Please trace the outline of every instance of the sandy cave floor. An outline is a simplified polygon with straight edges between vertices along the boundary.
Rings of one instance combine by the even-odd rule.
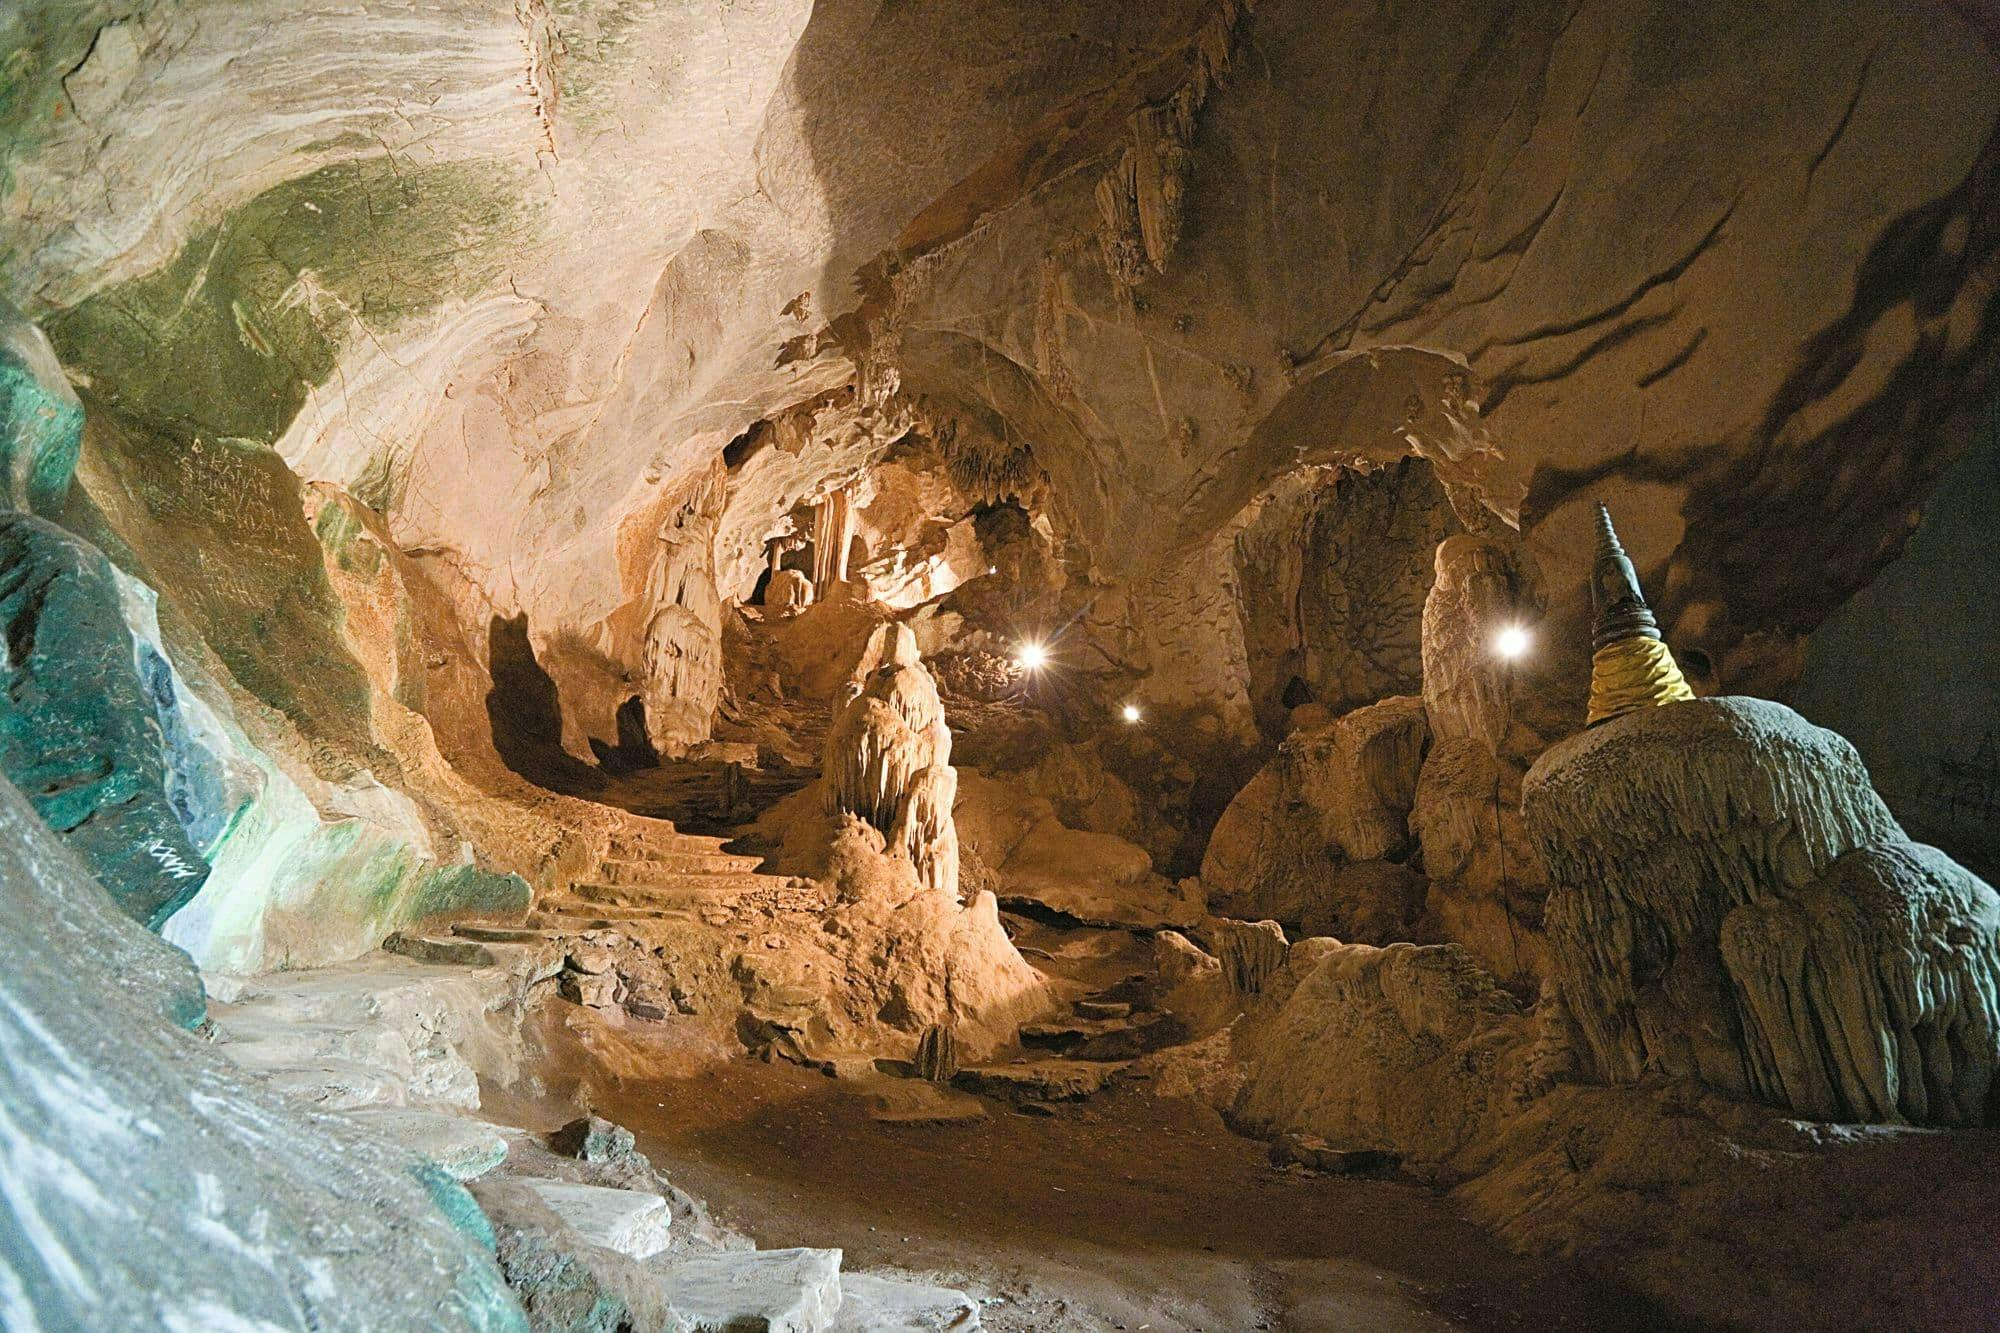
[[[1640,1301],[1563,1269],[1510,1257],[1435,1192],[1411,1180],[1314,1177],[1269,1166],[1263,1144],[1232,1135],[1207,1113],[1134,1095],[1114,1095],[1046,1119],[994,1106],[988,1120],[967,1125],[889,1126],[870,1120],[866,1099],[812,1070],[738,1061],[683,1078],[629,1083],[599,1097],[596,1110],[633,1129],[643,1150],[680,1185],[708,1201],[717,1218],[765,1245],[839,1246],[849,1268],[892,1267],[933,1276],[985,1300],[985,1321],[993,1330],[1074,1330],[1609,1329],[1661,1328],[1659,1314]]]
[[[1406,1175],[1343,1179],[1272,1167],[1265,1143],[1234,1135],[1210,1109],[1122,1090],[1040,1117],[991,1101],[987,1120],[955,1125],[882,1124],[870,1117],[870,1088],[789,1064],[724,1059],[710,1040],[650,1025],[586,1039],[558,1012],[544,1016],[542,1048],[558,1053],[536,1078],[547,1094],[538,1106],[498,1093],[515,1118],[555,1125],[579,1103],[631,1129],[654,1164],[760,1246],[839,1246],[848,1269],[893,1268],[966,1290],[983,1301],[985,1327],[1000,1333],[1113,1329],[1231,1333],[1241,1330],[1432,1329],[1660,1329],[1678,1326],[1650,1303],[1561,1263],[1510,1256],[1435,1188]],[[1145,948],[1127,932],[1040,926],[1014,918],[1018,940],[1045,971],[1098,984],[1129,970]],[[609,1067],[646,1068],[649,1076],[605,1077]]]

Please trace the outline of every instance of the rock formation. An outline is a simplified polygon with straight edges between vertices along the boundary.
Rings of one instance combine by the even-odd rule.
[[[1983,1237],[2000,1009],[2000,902],[1961,862],[2000,806],[1993,743],[1925,728],[1886,794],[1954,817],[1898,823],[1845,744],[1783,709],[1833,614],[1848,645],[1946,622],[1972,720],[1999,659],[1939,582],[1873,611],[1855,595],[1901,554],[1954,459],[2000,453],[2000,28],[1975,0],[1686,6],[1656,0],[1334,6],[1302,0],[1007,4],[857,1],[10,0],[0,14],[0,768],[40,817],[0,869],[27,933],[0,942],[1,1139],[27,1174],[0,1191],[0,1323],[46,1326],[793,1324],[826,1333],[979,1317],[961,1295],[841,1284],[837,1251],[677,1253],[687,1215],[626,1143],[552,1161],[515,1129],[468,1122],[484,1079],[536,1124],[574,1119],[592,1096],[741,1077],[855,1110],[701,1092],[751,1172],[802,1146],[824,1184],[859,1125],[950,1146],[984,1096],[1082,1125],[990,1120],[988,1144],[1039,1134],[1108,1154],[1068,1205],[1106,1216],[1134,1197],[1101,1123],[1193,1097],[1190,1131],[1278,1134],[1283,1165],[1229,1206],[1345,1187],[1296,1171],[1394,1159],[1444,1180],[1511,1245],[1620,1259],[1669,1315],[1759,1323],[1973,1324],[1999,1299],[1976,1245],[1921,1233],[1933,1214]],[[1240,1282],[1234,1245],[1184,1268],[1230,1294],[1188,1317],[1214,1328],[1311,1321],[1352,1266],[1282,1259]],[[1115,1262],[1081,1305],[1028,1288],[996,1323],[1148,1323]],[[451,1176],[519,1166],[468,1199],[387,1144],[418,1142]],[[1740,1248],[1756,1302],[1713,1294]],[[1942,1134],[1852,1134],[1823,1120],[1940,1126]],[[333,1128],[300,1107],[396,1102]],[[1879,693],[1929,699],[1940,682],[1881,673]],[[1384,1285],[1461,1308],[1414,1267]],[[840,1207],[899,1209],[896,1193],[846,1188]],[[487,1004],[523,1030],[486,1052]],[[50,835],[87,873],[45,874]]]
[[[194,896],[210,872],[196,835],[212,841],[234,815],[239,798],[217,762],[186,735],[171,669],[150,645],[135,637],[124,619],[125,590],[105,556],[49,522],[20,514],[0,515],[0,619],[8,646],[0,705],[0,769],[30,796],[43,820],[72,841],[119,904],[141,923],[157,928]]]
[[[121,914],[9,784],[0,780],[0,829],[10,853],[0,860],[0,908],[11,922],[40,924],[0,935],[0,1044],[8,1053],[0,1072],[0,1139],[11,1162],[9,1204],[0,1214],[0,1317],[20,1327],[200,1327],[249,1320],[287,1329],[353,1319],[381,1329],[525,1330],[526,1325],[493,1260],[493,1235],[469,1195],[438,1167],[336,1118],[300,1110],[189,1030],[201,1019],[200,986],[187,959]]]
[[[1500,1108],[1500,1094],[1519,1049],[1521,1022],[1514,1001],[1457,946],[1392,945],[1382,948],[1309,940],[1295,947],[1290,967],[1298,981],[1275,1014],[1247,1039],[1249,1076],[1235,1105],[1238,1116],[1266,1131],[1311,1133],[1338,1145],[1387,1150],[1415,1160],[1445,1161],[1469,1144]]]
[[[1588,1069],[1598,1078],[1629,1083],[1654,1073],[1693,1078],[1815,1117],[1946,1124],[1983,1122],[2000,1049],[1993,982],[2000,964],[1999,905],[1991,888],[1931,849],[1913,848],[1877,797],[1850,744],[1775,703],[1724,697],[1629,712],[1551,747],[1529,773],[1522,800],[1529,831],[1553,886],[1546,911],[1554,972],[1585,1039]]]
[[[1440,543],[1435,554],[1435,580],[1425,603],[1423,626],[1424,706],[1433,737],[1412,802],[1409,825],[1420,849],[1419,862],[1430,881],[1429,922],[1439,936],[1463,944],[1495,973],[1512,981],[1530,980],[1539,971],[1541,899],[1544,887],[1519,821],[1519,784],[1527,763],[1542,742],[1532,719],[1549,688],[1544,671],[1536,669],[1549,650],[1536,642],[1535,625],[1541,603],[1528,558],[1509,534],[1485,533],[1453,536]],[[1516,656],[1501,651],[1511,635]]]
[[[831,814],[856,816],[883,834],[892,850],[916,867],[920,883],[958,901],[958,839],[952,813],[958,778],[950,765],[951,739],[934,681],[923,667],[913,633],[904,625],[889,623],[876,629],[827,738],[824,763],[826,806]]]
[[[644,604],[653,608],[646,625],[643,657],[648,738],[657,752],[674,756],[709,738],[723,689],[720,606],[713,568],[716,535],[723,496],[719,467],[701,479],[670,511],[658,529],[659,554],[649,577]]]
[[[1279,746],[1278,755],[1239,793],[1218,822],[1203,861],[1202,877],[1216,909],[1247,916],[1261,913],[1296,922],[1327,897],[1337,868],[1346,862],[1400,861],[1410,856],[1410,812],[1429,735],[1421,699],[1400,696],[1372,704],[1333,721],[1301,726]]]

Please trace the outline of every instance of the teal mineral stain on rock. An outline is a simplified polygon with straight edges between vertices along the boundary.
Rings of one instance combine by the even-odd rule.
[[[81,447],[84,416],[82,405],[69,385],[44,334],[0,296],[0,506],[54,517],[61,513],[67,498]]]
[[[121,594],[108,559],[95,548],[46,521],[24,514],[0,514],[0,632],[7,646],[0,680],[0,770],[23,791],[43,819],[79,854],[120,909],[154,929],[197,892],[210,869],[181,823],[168,794],[169,759],[154,692],[141,674],[134,638],[121,612]]]
[[[492,1225],[472,1196],[457,1179],[435,1162],[420,1158],[412,1165],[411,1172],[458,1231],[491,1252],[497,1248],[497,1240]]]

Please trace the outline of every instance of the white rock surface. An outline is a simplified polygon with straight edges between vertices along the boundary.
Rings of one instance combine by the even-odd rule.
[[[982,1326],[979,1306],[966,1293],[911,1278],[881,1273],[848,1273],[841,1276],[843,1297],[838,1316],[830,1327],[832,1333],[951,1333],[976,1333]]]
[[[431,1160],[459,1180],[475,1179],[500,1166],[508,1154],[508,1141],[499,1128],[478,1119],[436,1111],[404,1107],[363,1107],[350,1112],[351,1120]]]
[[[0,785],[0,917],[38,928],[0,930],[0,1258],[0,1327],[14,1329],[324,1329],[337,1325],[413,1333],[443,1329],[525,1333],[526,1323],[495,1266],[482,1220],[461,1187],[426,1162],[337,1116],[317,1115],[283,1098],[179,1023],[199,1018],[186,1012],[194,976],[186,958],[118,912],[8,782]]]
[[[658,1278],[669,1304],[698,1328],[764,1330],[768,1333],[830,1333],[842,1306],[841,1250],[798,1248],[656,1258],[647,1266]]]
[[[524,1183],[559,1217],[587,1241],[639,1260],[659,1254],[668,1247],[671,1216],[665,1198],[654,1193],[539,1179],[524,1179]]]

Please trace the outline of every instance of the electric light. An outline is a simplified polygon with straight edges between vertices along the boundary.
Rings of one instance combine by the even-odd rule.
[[[1530,648],[1532,640],[1527,629],[1519,625],[1510,625],[1500,630],[1493,639],[1493,648],[1497,655],[1505,659],[1512,660],[1522,657]]]
[[[1019,647],[1016,659],[1018,666],[1029,671],[1036,671],[1047,665],[1049,658],[1048,648],[1040,643],[1028,642]]]
[[[1142,717],[1141,709],[1134,703],[1126,703],[1121,710],[1121,715],[1124,721],[1129,724],[1134,724],[1140,721]]]

